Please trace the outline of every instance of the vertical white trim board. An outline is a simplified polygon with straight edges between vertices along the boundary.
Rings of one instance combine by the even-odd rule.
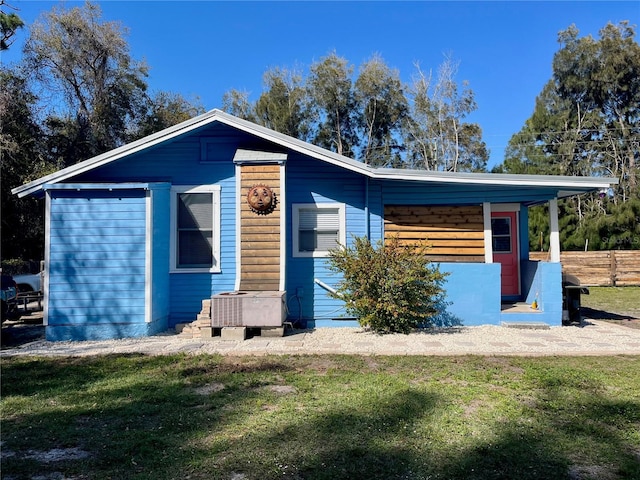
[[[485,263],[493,263],[492,236],[491,219],[492,205],[488,202],[483,202],[483,210],[484,232],[485,261]]]

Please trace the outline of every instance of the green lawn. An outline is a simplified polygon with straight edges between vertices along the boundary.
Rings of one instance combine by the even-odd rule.
[[[590,294],[581,296],[581,305],[594,309],[612,313],[627,314],[640,318],[640,287],[636,286],[631,286],[627,287],[589,287]]]
[[[82,358],[11,358],[2,360],[1,424],[2,428],[2,479],[273,479],[600,479],[640,479],[640,356],[562,358],[297,356],[293,357],[146,356],[131,355]]]
[[[608,322],[627,327],[636,329],[640,329],[640,287],[636,286],[631,286],[627,287],[589,287],[590,294],[581,296],[582,314],[588,318],[604,320]]]

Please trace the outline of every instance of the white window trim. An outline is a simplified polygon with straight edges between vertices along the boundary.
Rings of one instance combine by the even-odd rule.
[[[221,273],[220,262],[220,212],[221,208],[220,203],[220,185],[204,185],[196,186],[191,185],[187,186],[173,186],[171,189],[170,214],[170,273]],[[213,266],[210,268],[177,268],[177,258],[176,254],[177,240],[177,195],[181,193],[212,193],[213,209],[213,217],[212,221],[213,231]]]
[[[513,254],[513,238],[515,225],[512,224],[512,217],[497,217],[491,219],[492,224],[493,226],[493,221],[499,219],[506,220],[509,227],[509,231],[508,235],[502,234],[498,235],[494,234],[492,229],[492,249],[494,253],[501,254]],[[509,239],[509,249],[505,251],[506,250],[497,250],[493,248],[493,240],[497,237],[503,238],[508,237]]]
[[[292,223],[293,257],[320,258],[329,256],[329,251],[316,250],[312,252],[302,251],[299,250],[299,211],[302,209],[308,209],[312,208],[321,209],[338,209],[339,219],[339,223],[338,240],[341,245],[346,245],[346,225],[345,204],[341,203],[306,203],[302,204],[292,204]]]

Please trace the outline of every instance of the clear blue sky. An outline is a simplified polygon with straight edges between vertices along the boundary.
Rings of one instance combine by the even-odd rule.
[[[310,64],[334,50],[357,67],[378,52],[389,66],[398,69],[403,80],[409,81],[417,61],[424,71],[436,71],[447,53],[460,63],[457,82],[466,80],[475,93],[478,109],[469,120],[480,124],[491,155],[490,166],[500,163],[509,138],[520,129],[533,110],[535,99],[551,76],[551,64],[554,53],[558,50],[557,33],[573,24],[585,35],[598,36],[598,31],[610,21],[614,23],[627,20],[636,25],[640,24],[640,1],[500,2],[425,1],[407,2],[286,2],[130,1],[98,1],[105,20],[118,20],[129,29],[128,41],[133,59],[146,61],[151,68],[148,82],[152,91],[163,90],[180,93],[189,98],[197,96],[207,110],[221,107],[223,93],[233,88],[249,91],[254,101],[262,90],[262,74],[270,67],[300,67],[306,72]],[[28,26],[41,12],[49,10],[59,2],[28,0],[8,0]],[[1,60],[9,64],[19,58],[25,31]],[[79,1],[66,1],[66,7],[81,5]]]

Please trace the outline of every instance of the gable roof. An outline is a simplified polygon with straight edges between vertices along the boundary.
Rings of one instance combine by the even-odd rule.
[[[444,183],[461,183],[500,186],[544,187],[558,188],[560,197],[573,195],[599,189],[605,189],[618,182],[617,178],[601,177],[579,177],[535,175],[448,172],[383,168],[375,168],[358,161],[228,114],[217,108],[194,118],[58,171],[13,189],[12,193],[22,197],[33,194],[43,189],[44,185],[57,183],[183,135],[214,122],[219,122],[291,150],[348,170],[376,179]]]

